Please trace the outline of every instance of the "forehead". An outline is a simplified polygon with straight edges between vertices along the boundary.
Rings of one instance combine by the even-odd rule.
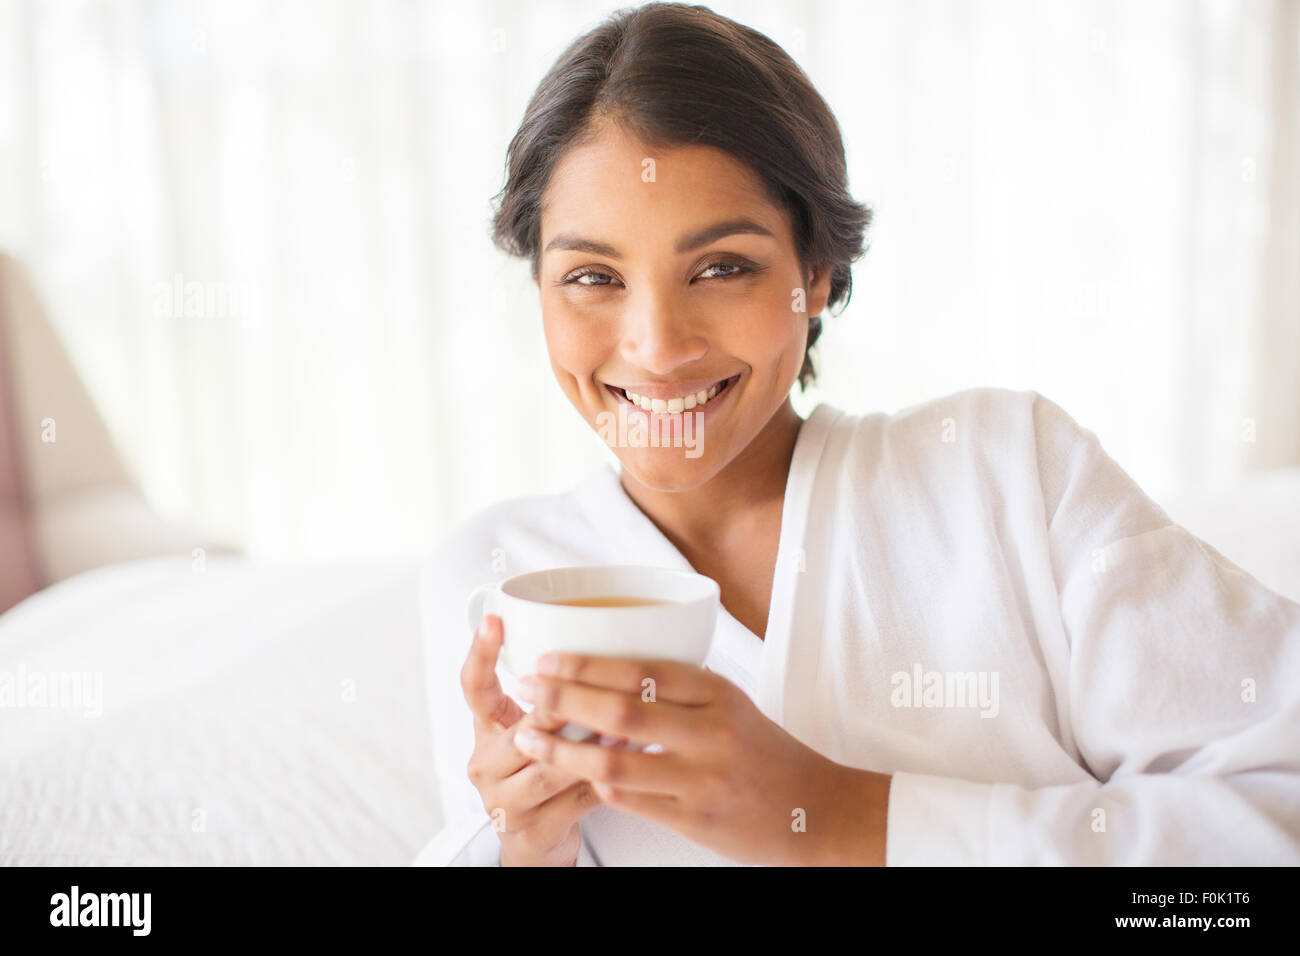
[[[726,216],[747,216],[770,228],[779,237],[788,227],[784,211],[772,202],[757,174],[747,165],[720,148],[694,145],[652,146],[619,127],[610,126],[589,141],[569,149],[556,164],[542,200],[540,223],[543,241],[553,232],[576,230],[642,234],[662,228],[679,232],[693,224]]]

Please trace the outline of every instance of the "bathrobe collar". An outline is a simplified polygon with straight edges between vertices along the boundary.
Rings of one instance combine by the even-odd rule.
[[[778,551],[765,636],[762,640],[720,605],[718,621],[706,666],[739,684],[768,716],[778,721],[785,666],[789,648],[794,594],[798,574],[804,569],[804,537],[814,478],[831,427],[844,413],[823,403],[815,406],[799,430],[787,479]],[[652,565],[690,571],[694,569],[679,550],[638,507],[622,486],[618,469],[602,464],[577,487],[577,500],[591,524],[604,538],[616,563]]]

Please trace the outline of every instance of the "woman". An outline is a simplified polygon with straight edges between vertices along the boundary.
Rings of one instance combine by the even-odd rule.
[[[424,569],[423,597],[436,754],[449,827],[421,859],[475,865],[1040,863],[1125,864],[1300,862],[1300,747],[1300,607],[1272,593],[1167,518],[1067,413],[1035,392],[973,389],[891,415],[850,416],[823,404],[802,421],[789,402],[791,386],[809,382],[822,311],[846,301],[871,212],[848,196],[842,143],[835,118],[794,62],[767,38],[701,7],[654,4],[619,13],[572,44],[543,80],[512,143],[494,227],[499,246],[532,262],[552,368],[562,390],[591,427],[606,436],[611,416],[699,425],[696,450],[616,441],[620,472],[603,467],[571,493],[506,502],[477,515],[445,540]],[[560,655],[549,670],[504,687],[494,668],[506,633],[489,615],[466,652],[461,614],[472,586],[544,566],[634,562],[693,569],[719,581],[723,612],[705,668],[655,664],[656,707],[639,705],[644,663]],[[574,743],[553,732],[567,721],[602,731],[602,739]],[[625,746],[629,738],[658,744],[649,753]]]

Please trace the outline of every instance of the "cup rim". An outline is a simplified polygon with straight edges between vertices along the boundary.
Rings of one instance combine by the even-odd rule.
[[[539,569],[515,575],[500,582],[498,586],[503,597],[541,607],[552,607],[566,611],[591,612],[625,612],[636,611],[645,612],[660,608],[678,607],[716,600],[720,597],[720,587],[715,580],[697,571],[644,564],[603,564],[599,565],[578,565]],[[643,571],[652,571],[659,574],[667,574],[682,580],[695,580],[708,585],[707,592],[696,597],[669,600],[663,605],[592,606],[567,604],[563,605],[510,593],[508,587],[524,580],[558,572],[607,571],[613,569],[630,572]]]

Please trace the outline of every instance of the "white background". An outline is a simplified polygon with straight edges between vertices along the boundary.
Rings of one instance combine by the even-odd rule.
[[[164,513],[190,516],[261,558],[421,554],[454,522],[502,497],[564,489],[608,453],[568,405],[551,377],[528,267],[495,251],[488,240],[489,199],[501,188],[505,149],[535,85],[565,45],[619,5],[575,2],[0,2],[0,244],[33,272],[59,329],[145,491]],[[1300,18],[1295,0],[1240,2],[717,2],[712,8],[767,33],[803,66],[837,115],[844,134],[853,193],[876,209],[869,254],[855,267],[852,304],[826,325],[817,398],[854,411],[892,410],[976,384],[1037,389],[1068,409],[1153,496],[1232,483],[1251,469],[1300,463],[1300,71]],[[205,315],[166,315],[174,280],[200,283],[214,305]]]

